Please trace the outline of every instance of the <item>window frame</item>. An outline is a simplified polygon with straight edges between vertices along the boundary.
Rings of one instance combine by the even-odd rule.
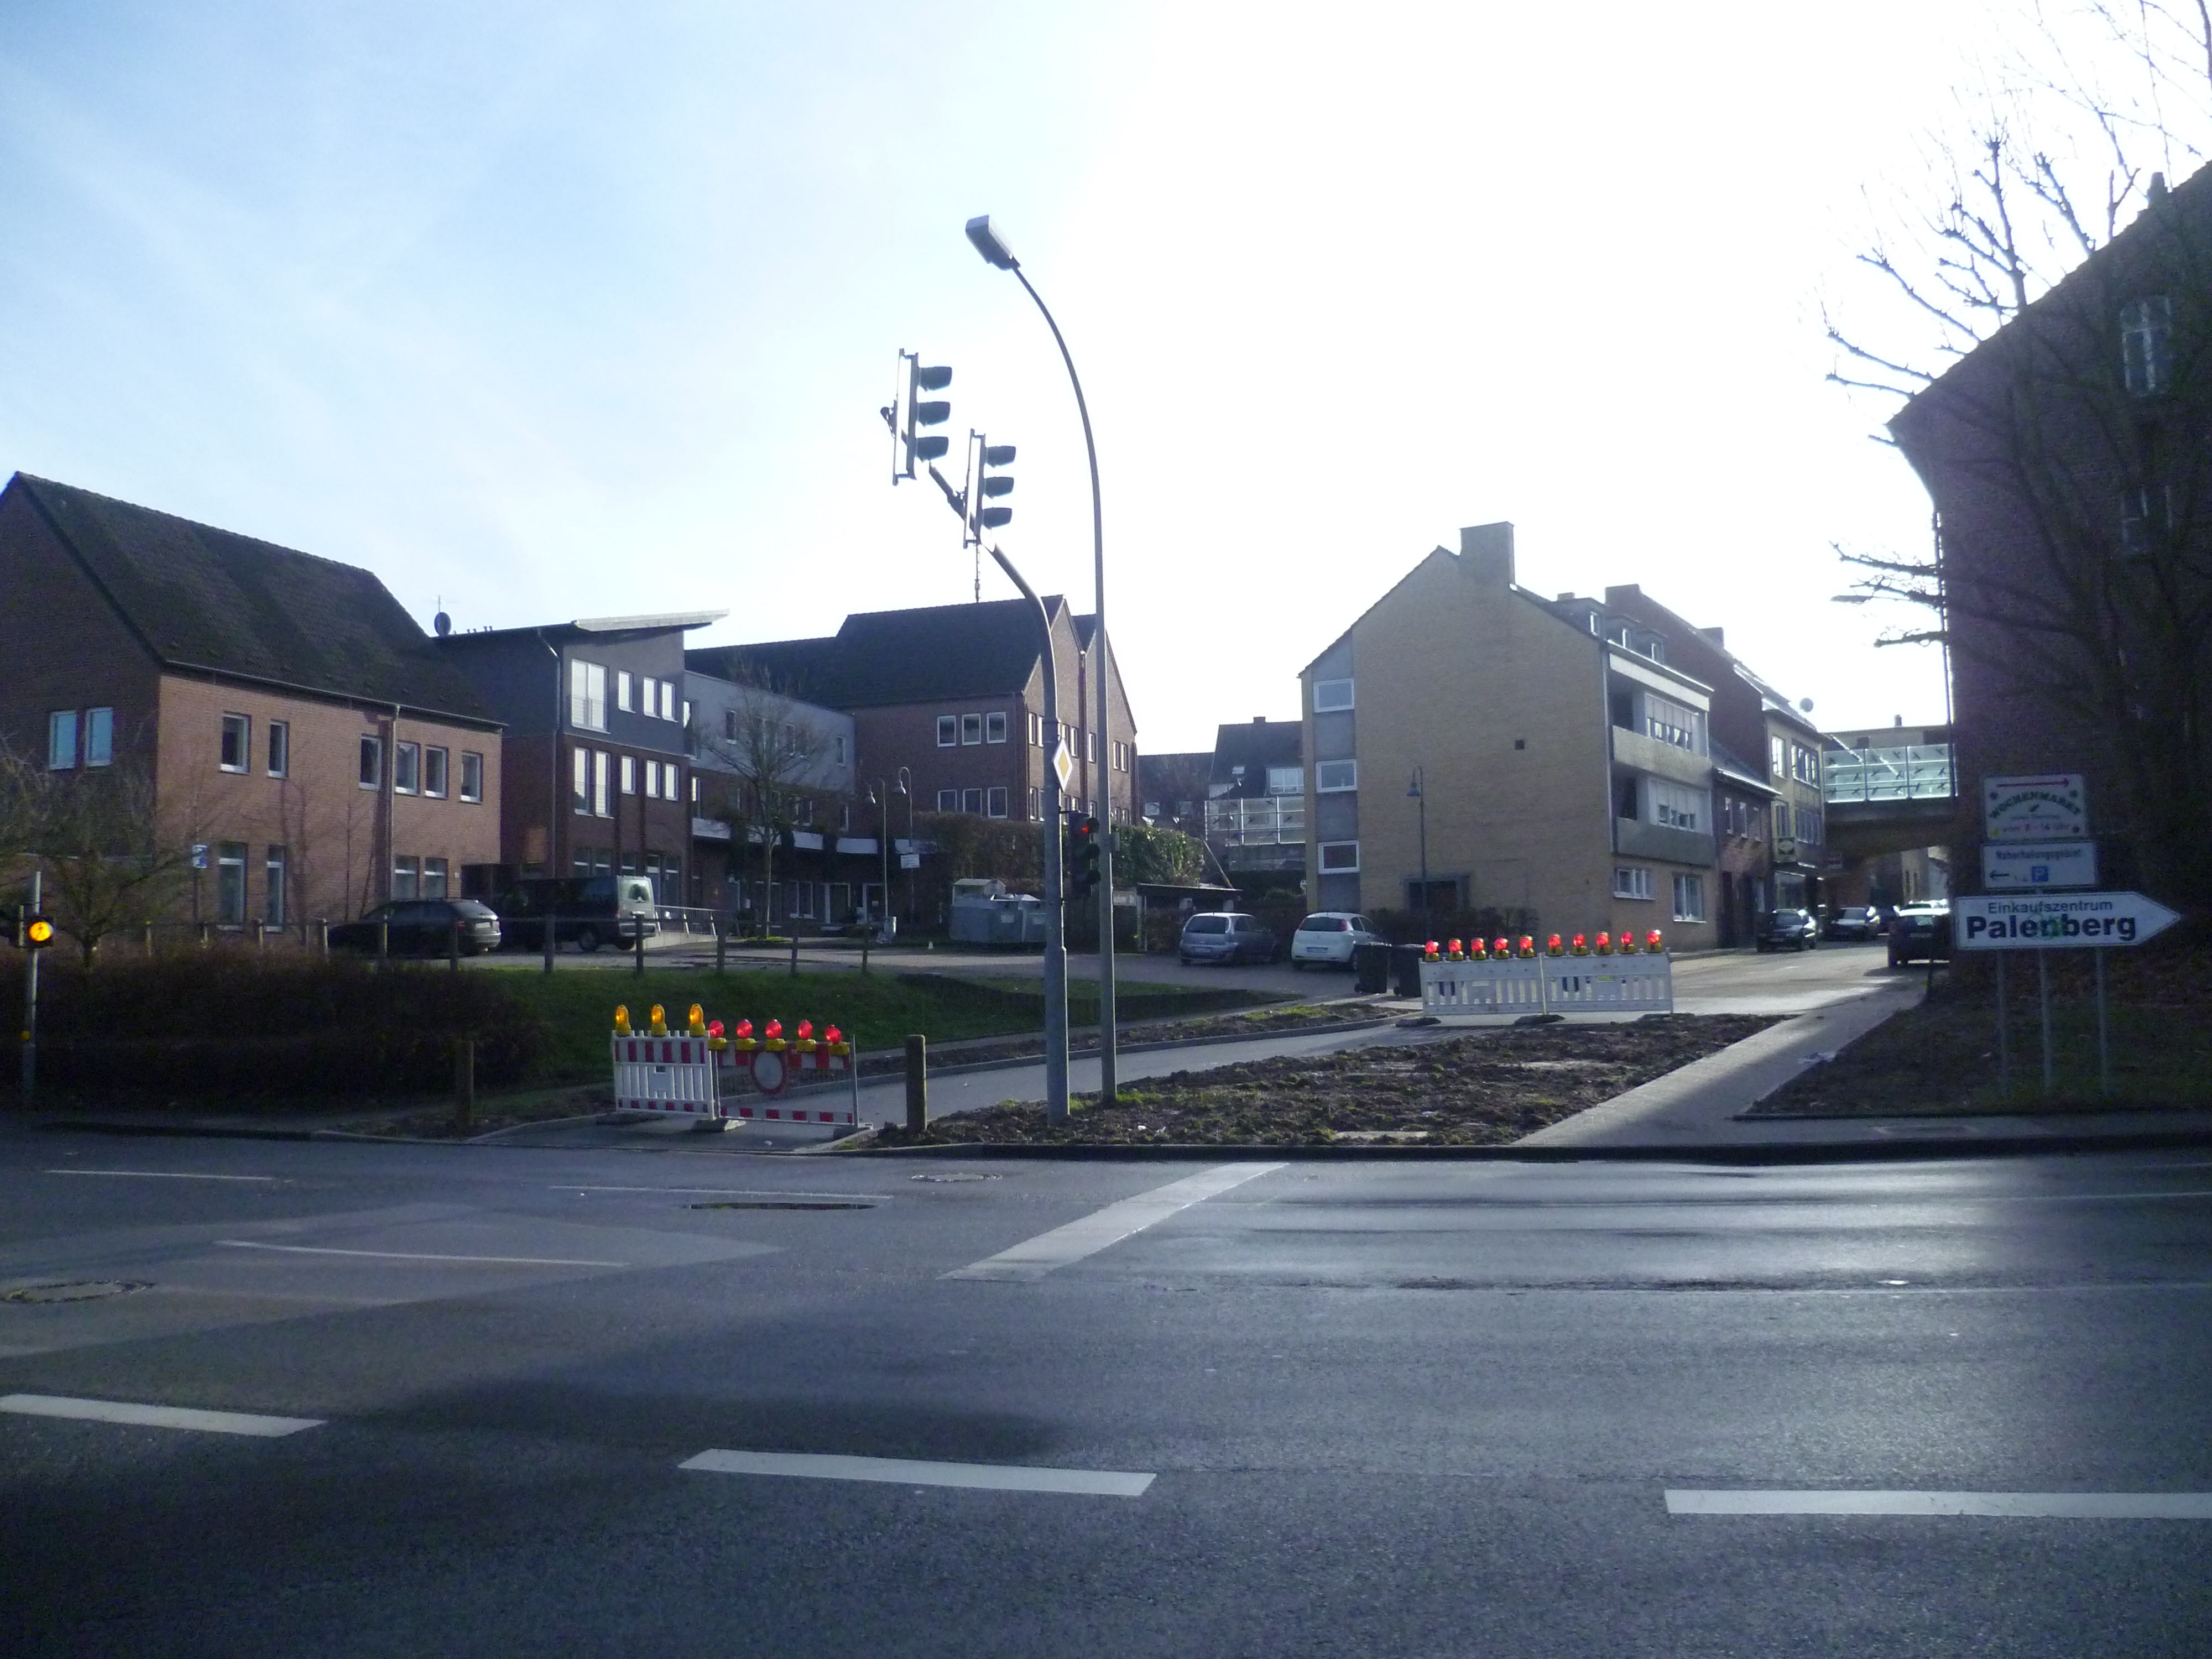
[[[1002,819],[1008,817],[1008,791],[1006,786],[991,786],[986,789],[985,816],[989,818]]]
[[[1008,720],[1005,711],[987,711],[984,716],[984,740],[986,744],[1004,744],[1008,739]]]
[[[572,814],[577,816],[590,816],[590,750],[582,744],[572,745]]]
[[[250,851],[248,842],[217,842],[214,851],[216,925],[242,927],[247,917],[246,868]]]
[[[484,756],[479,751],[462,750],[461,765],[456,799],[465,804],[483,804],[484,786]]]
[[[1677,922],[1702,923],[1708,920],[1705,904],[1704,876],[1701,872],[1677,872],[1672,876],[1672,919]],[[1686,904],[1686,895],[1690,902]]]
[[[623,712],[632,712],[634,708],[634,677],[629,670],[617,670],[615,676],[615,708]]]
[[[609,751],[595,749],[592,770],[594,816],[611,818],[614,814],[610,787],[611,769]]]
[[[959,745],[959,717],[956,714],[941,714],[936,718],[936,746],[942,748],[954,748]]]
[[[1648,866],[1614,866],[1613,873],[1613,897],[1625,900],[1649,902],[1653,898],[1651,872]]]
[[[1314,769],[1314,789],[1316,793],[1352,792],[1357,789],[1357,759],[1341,759],[1316,763]],[[1340,781],[1328,781],[1328,778],[1340,768]]]
[[[289,914],[289,848],[273,844],[264,847],[264,922],[280,927],[287,926]]]
[[[266,776],[280,779],[288,777],[289,771],[289,720],[271,719],[266,722],[264,749]]]
[[[79,710],[72,709],[51,711],[49,718],[49,753],[47,769],[54,771],[76,769],[80,762],[82,723]]]
[[[963,787],[961,793],[962,811],[967,815],[982,816],[984,791],[981,787]]]
[[[1314,713],[1348,712],[1356,708],[1356,681],[1352,676],[1323,680],[1317,679],[1312,683],[1312,705]],[[1341,688],[1340,701],[1334,698],[1334,688]]]
[[[422,744],[416,740],[397,740],[394,744],[394,761],[392,778],[392,790],[395,794],[415,795],[420,793]]]
[[[2172,380],[2172,296],[2166,294],[2143,295],[2121,304],[2118,319],[2123,388],[2130,398],[2160,397],[2170,390]]]
[[[936,793],[936,811],[941,813],[958,811],[958,793],[957,789],[939,788]]]
[[[82,731],[82,762],[84,768],[94,769],[106,767],[113,763],[113,708],[106,706],[88,708],[84,712]]]
[[[601,732],[607,731],[606,685],[607,665],[579,658],[569,658],[569,726],[577,729]]]
[[[252,748],[252,717],[246,714],[226,710],[221,716],[221,733],[218,755],[218,770],[241,775],[250,771]]]
[[[965,713],[958,715],[960,746],[974,746],[982,743],[983,717],[981,713]]]
[[[625,754],[619,757],[617,791],[623,795],[630,797],[637,793],[637,762],[635,757]]]
[[[447,797],[451,785],[450,750],[443,745],[425,745],[422,751],[422,793],[425,798],[443,799]]]
[[[1322,842],[1316,844],[1317,872],[1322,874],[1358,873],[1360,870],[1359,843],[1355,840],[1340,842]],[[1349,862],[1340,861],[1342,850],[1349,848]],[[1334,851],[1340,855],[1340,861],[1331,862],[1331,855]]]
[[[357,776],[358,787],[362,789],[380,792],[384,785],[384,744],[382,737],[376,733],[362,733],[359,738]]]

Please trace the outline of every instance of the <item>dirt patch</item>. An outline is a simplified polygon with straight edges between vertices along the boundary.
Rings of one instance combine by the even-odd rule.
[[[1227,1040],[1328,1031],[1377,1018],[1396,1010],[1370,1003],[1348,1003],[1325,1006],[1299,1005],[1121,1026],[1116,1048],[1200,1040]],[[932,1066],[952,1066],[1041,1056],[1042,1049],[1042,1036],[1026,1036],[994,1042],[963,1044],[957,1050],[933,1051]],[[1071,1032],[1069,1047],[1072,1056],[1094,1053],[1099,1045],[1096,1030]],[[895,1057],[863,1065],[864,1076],[902,1071],[902,1060]]]
[[[1041,1104],[1008,1103],[937,1120],[920,1136],[893,1127],[878,1133],[877,1146],[953,1145],[982,1142],[1049,1144],[1313,1144],[1375,1141],[1436,1145],[1496,1145],[1510,1142],[1742,1039],[1775,1023],[1766,1017],[1667,1015],[1619,1024],[1489,1029],[1410,1045],[1368,1046],[1328,1054],[1276,1058],[1149,1079],[1123,1090],[1115,1103],[1102,1105],[1096,1096],[1078,1097],[1067,1126],[1048,1127]]]
[[[493,1103],[481,1101],[466,1125],[457,1122],[451,1103],[394,1112],[391,1116],[347,1121],[343,1126],[345,1133],[424,1139],[464,1139],[524,1125],[584,1116],[612,1109],[612,1096],[610,1085],[590,1085],[497,1097]]]

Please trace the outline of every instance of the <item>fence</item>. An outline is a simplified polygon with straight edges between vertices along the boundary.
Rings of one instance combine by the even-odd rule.
[[[1424,1013],[1440,1018],[1522,1017],[1540,1012],[1567,1016],[1673,1012],[1671,957],[1664,952],[1614,956],[1571,956],[1423,962],[1420,965]]]

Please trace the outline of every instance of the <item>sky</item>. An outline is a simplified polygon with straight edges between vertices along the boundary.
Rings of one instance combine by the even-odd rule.
[[[1426,553],[1473,524],[1513,521],[1522,585],[1547,594],[1632,582],[1729,645],[1832,730],[1945,717],[1939,653],[1871,642],[1911,617],[1832,602],[1850,580],[1832,549],[1925,550],[1929,503],[1901,458],[1869,438],[1887,409],[1827,386],[1823,307],[1856,316],[1852,256],[1898,202],[1929,194],[1925,144],[2013,26],[2011,9],[1960,0],[1863,0],[1854,7],[1453,4],[790,4],[392,0],[0,1],[0,477],[18,469],[373,569],[425,626],[441,605],[459,629],[633,612],[727,608],[695,644],[831,634],[847,612],[968,601],[976,574],[953,516],[928,484],[892,483],[884,404],[902,349],[954,367],[952,432],[1018,446],[1006,550],[1038,589],[1093,605],[1089,487],[1074,401],[1049,336],[1013,278],[977,258],[962,226],[988,212],[1061,322],[1091,406],[1102,474],[1109,629],[1147,752],[1211,747],[1216,723],[1297,714],[1297,672]],[[1012,592],[986,562],[983,597]]]

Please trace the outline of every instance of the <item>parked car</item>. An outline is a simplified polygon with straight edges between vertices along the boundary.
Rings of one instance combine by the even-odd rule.
[[[1818,947],[1820,927],[1813,914],[1802,908],[1780,908],[1762,913],[1755,933],[1755,949],[1761,952],[1789,947],[1801,951]]]
[[[656,938],[660,928],[651,879],[636,874],[564,878],[523,878],[490,902],[502,921],[507,945],[522,950],[543,950],[546,915],[553,916],[556,944],[573,942],[580,951],[592,952],[610,942],[626,946],[635,944],[641,930],[646,939]]]
[[[1255,917],[1244,913],[1215,912],[1195,914],[1187,921],[1177,944],[1180,962],[1266,963],[1273,960],[1276,947],[1275,934]]]
[[[1351,966],[1353,950],[1358,945],[1383,943],[1380,935],[1373,933],[1365,916],[1352,913],[1322,912],[1307,915],[1294,932],[1289,955],[1293,969],[1312,965]]]
[[[377,952],[382,931],[389,954],[435,956],[448,953],[453,924],[460,924],[459,948],[463,954],[477,954],[498,949],[502,936],[500,919],[489,907],[471,899],[397,900],[373,908],[359,920],[331,927],[328,939],[332,949]]]
[[[1885,929],[1880,909],[1871,906],[1845,906],[1826,917],[1823,926],[1823,936],[1828,939],[1864,941],[1882,938]]]
[[[1904,905],[1896,909],[1888,931],[1888,961],[1891,967],[1899,967],[1916,960],[1948,961],[1951,956],[1952,920],[1948,902]]]

